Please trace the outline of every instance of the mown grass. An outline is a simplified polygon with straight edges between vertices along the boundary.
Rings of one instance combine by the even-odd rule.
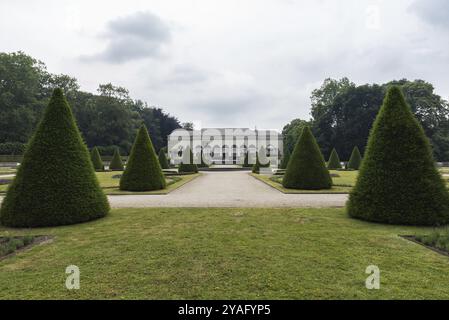
[[[337,176],[333,176],[332,179],[334,184],[331,189],[321,190],[311,190],[291,189],[283,188],[282,183],[283,175],[272,175],[250,174],[254,177],[259,180],[284,193],[291,194],[320,194],[343,193],[349,193],[351,189],[354,185],[357,177],[358,171],[336,171],[332,170],[329,172],[333,175],[339,175]]]
[[[0,236],[34,234],[53,235],[53,243],[36,246],[0,262],[0,299],[260,299],[432,299],[449,298],[447,287],[449,280],[449,258],[403,238],[398,235],[428,232],[426,228],[388,226],[349,219],[343,209],[220,209],[150,208],[113,210],[106,218],[80,225],[30,230],[17,230],[0,228]],[[72,263],[81,269],[81,290],[70,290],[65,289],[65,268]],[[368,265],[377,265],[381,271],[381,290],[365,289],[366,269]]]
[[[116,179],[112,178],[113,174],[108,176],[101,176],[101,174],[111,174],[108,172],[106,173],[97,173],[97,176],[99,176],[100,182],[104,192],[109,195],[131,195],[135,194],[144,195],[162,195],[167,194],[176,189],[191,181],[201,174],[195,174],[176,176],[166,176],[166,188],[161,190],[157,190],[145,192],[137,192],[123,191],[118,188],[120,179]]]
[[[291,194],[304,194],[313,193],[318,194],[341,193],[349,193],[355,185],[356,181],[359,171],[348,171],[330,170],[329,172],[331,173],[333,182],[333,188],[329,190],[310,190],[288,189],[283,187],[281,182],[283,177],[282,175],[274,175],[272,176],[266,175],[250,174],[254,177],[271,186],[284,193]],[[447,187],[449,188],[449,177],[443,177],[446,182]],[[440,171],[443,175],[445,173],[445,169],[440,169]]]
[[[101,186],[106,194],[115,195],[138,194],[166,194],[178,188],[196,178],[199,174],[186,175],[178,176],[167,176],[166,179],[167,184],[166,189],[147,192],[128,192],[119,190],[120,176],[123,173],[119,171],[109,171],[107,172],[96,172],[96,174]],[[6,184],[0,184],[0,195],[5,193],[7,189],[8,185]]]
[[[7,174],[12,174],[16,172],[16,169],[14,168],[4,167],[0,167],[0,175]]]

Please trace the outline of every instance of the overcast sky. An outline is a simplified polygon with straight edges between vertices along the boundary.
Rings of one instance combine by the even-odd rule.
[[[52,73],[65,73],[77,78],[83,90],[95,92],[99,83],[111,82],[129,89],[132,97],[147,101],[151,105],[160,106],[183,121],[201,121],[203,127],[257,127],[261,129],[280,129],[293,118],[309,119],[311,93],[326,77],[339,78],[346,76],[358,84],[388,81],[403,78],[427,80],[435,85],[437,94],[449,99],[449,1],[445,0],[149,0],[104,1],[81,0],[0,0],[0,51],[9,52],[20,50],[45,62]]]

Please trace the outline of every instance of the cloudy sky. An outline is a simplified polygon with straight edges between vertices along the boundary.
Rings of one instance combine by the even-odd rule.
[[[359,84],[387,81],[400,78],[423,79],[433,83],[438,94],[449,100],[449,0],[178,0],[106,1],[80,0],[0,0],[0,51],[9,52],[21,50],[45,62],[50,72],[68,74],[77,78],[83,90],[94,92],[100,83],[110,82],[128,88],[132,96],[163,108],[183,121],[200,121],[203,127],[257,127],[262,129],[278,129],[294,118],[308,119],[310,110],[310,94],[326,77],[339,78],[345,76]]]

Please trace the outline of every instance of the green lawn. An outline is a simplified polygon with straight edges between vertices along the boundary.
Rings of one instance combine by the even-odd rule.
[[[343,209],[191,209],[175,208],[169,209],[114,209],[108,217],[92,222],[73,226],[28,230],[0,229],[0,236],[25,235],[50,235],[54,237],[53,243],[39,245],[0,262],[0,299],[73,299],[77,298],[98,299],[330,299],[428,299],[449,298],[449,258],[398,236],[431,231],[425,228],[386,226],[349,219]],[[81,270],[81,289],[69,291],[65,287],[65,268],[73,263]],[[377,265],[381,271],[381,290],[367,290],[364,285],[366,277],[365,270],[368,265]]]
[[[14,168],[4,167],[0,167],[0,175],[7,174],[12,174],[16,172],[16,169]]]
[[[96,172],[99,181],[101,186],[106,194],[115,195],[138,194],[166,194],[176,189],[189,182],[201,174],[196,174],[177,176],[170,176],[166,177],[167,186],[166,189],[147,192],[128,192],[119,190],[119,184],[120,180],[119,176],[123,173],[120,171],[116,171],[112,172]],[[5,193],[7,189],[8,185],[0,185],[0,194]]]
[[[326,190],[311,190],[289,189],[283,187],[281,183],[283,177],[282,175],[272,176],[269,175],[251,174],[252,176],[284,193],[299,194],[307,194],[312,193],[319,194],[342,193],[349,193],[351,189],[355,184],[358,172],[359,171],[342,171],[330,170],[331,175],[339,175],[332,178],[334,184],[332,189]]]
[[[310,190],[288,189],[283,187],[281,183],[283,175],[273,176],[255,174],[251,174],[252,176],[273,187],[284,193],[299,194],[318,193],[318,194],[341,193],[349,193],[352,188],[355,184],[359,171],[346,171],[330,170],[329,172],[333,175],[339,175],[337,176],[333,176],[332,178],[334,185],[332,189],[328,190]],[[443,169],[439,169],[442,174],[449,174],[449,169],[445,168]],[[449,177],[444,177],[447,187],[449,188]]]

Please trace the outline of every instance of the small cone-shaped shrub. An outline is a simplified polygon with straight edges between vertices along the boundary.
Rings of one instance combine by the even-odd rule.
[[[187,146],[183,153],[183,160],[182,160],[178,170],[181,173],[196,173],[198,172],[198,168],[196,164],[194,163],[193,158],[193,154],[190,148],[188,147]]]
[[[297,142],[288,164],[282,183],[285,188],[311,190],[330,189],[332,186],[332,180],[325,164],[324,158],[314,137],[309,127],[304,127],[303,131]]]
[[[260,171],[261,163],[260,165],[259,158],[259,153],[256,153],[256,161],[254,165],[252,167],[252,173],[259,173]]]
[[[110,210],[108,200],[101,189],[95,174],[88,150],[82,139],[69,106],[61,89],[55,89],[51,99],[42,119],[29,143],[16,176],[8,190],[0,211],[0,221],[3,225],[13,227],[38,227],[64,225],[88,221],[105,216]]]
[[[159,152],[158,158],[159,160],[160,165],[162,169],[169,169],[169,164],[165,153],[165,149],[163,148],[161,148]]]
[[[342,167],[340,161],[340,159],[337,152],[335,148],[334,148],[331,153],[328,163],[328,169],[341,169]]]
[[[291,156],[291,153],[289,149],[287,148],[283,156],[281,163],[280,169],[286,169]]]
[[[270,162],[268,162],[264,164],[261,163],[260,160],[259,156],[261,155],[265,155],[265,150],[262,146],[259,153],[258,151],[256,154],[256,161],[252,168],[252,173],[260,173],[260,169],[263,168],[269,168],[270,166]],[[264,162],[266,162],[265,160]]]
[[[148,191],[164,189],[166,186],[166,181],[151,141],[146,127],[143,125],[139,130],[131,151],[125,170],[120,181],[120,190],[131,191]]]
[[[118,149],[117,147],[114,151],[114,154],[109,166],[109,169],[115,171],[123,171],[124,168],[122,160]]]
[[[91,151],[91,159],[95,170],[98,171],[104,171],[104,165],[97,147],[94,147]]]
[[[360,165],[362,161],[362,158],[359,150],[357,146],[355,146],[352,152],[351,156],[347,165],[347,168],[350,169],[359,170]]]
[[[347,209],[350,216],[371,221],[395,224],[416,225],[441,225],[449,223],[449,195],[444,182],[436,167],[429,142],[421,126],[406,103],[403,95],[399,87],[393,86],[388,90],[382,106],[373,125],[356,184],[350,194]]]

